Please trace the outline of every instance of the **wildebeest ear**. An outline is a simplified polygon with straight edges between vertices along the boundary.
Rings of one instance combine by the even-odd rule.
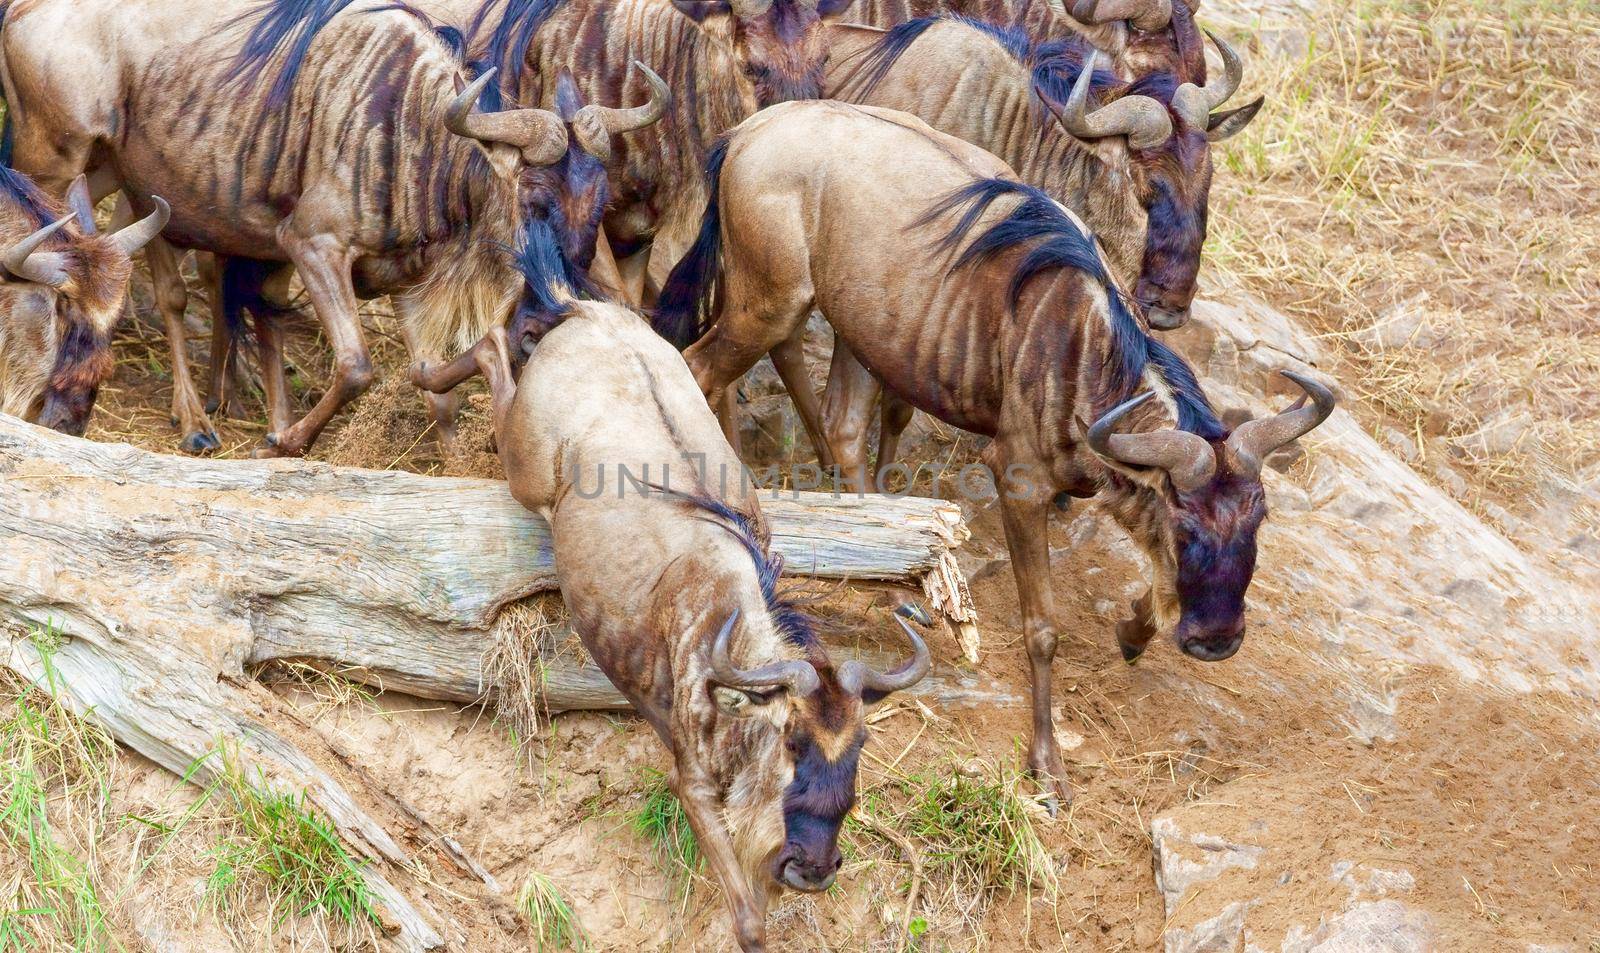
[[[720,685],[712,685],[712,693],[720,712],[733,717],[749,717],[759,713],[781,692],[776,692],[766,695]]]
[[[555,99],[556,111],[564,121],[570,122],[579,110],[585,105],[582,95],[572,74],[567,70],[563,68],[558,77]]]
[[[817,11],[820,17],[827,18],[837,16],[845,12],[855,0],[820,0],[817,7]]]
[[[98,232],[94,216],[94,204],[85,175],[79,174],[71,184],[66,194],[66,202],[68,211],[76,214],[79,228],[84,235],[92,235]]]
[[[672,0],[672,5],[681,13],[698,23],[714,14],[731,12],[731,4],[726,0]]]
[[[1256,115],[1264,103],[1264,96],[1258,96],[1255,100],[1236,109],[1210,114],[1207,126],[1207,139],[1212,142],[1218,142],[1227,139],[1241,131]]]

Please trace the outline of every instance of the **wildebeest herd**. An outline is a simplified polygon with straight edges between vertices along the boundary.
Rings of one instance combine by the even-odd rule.
[[[711,475],[738,471],[735,382],[769,353],[819,456],[846,488],[873,491],[915,409],[984,437],[1020,595],[1034,711],[1027,766],[1052,800],[1070,796],[1052,725],[1051,667],[1056,641],[1046,522],[1053,506],[1096,495],[1149,557],[1153,579],[1116,636],[1130,662],[1165,628],[1188,656],[1221,661],[1238,650],[1264,506],[1262,460],[1330,415],[1334,396],[1316,381],[1290,374],[1307,395],[1288,411],[1228,428],[1211,408],[1190,366],[1152,332],[1182,326],[1196,290],[1215,143],[1245,127],[1262,101],[1221,110],[1242,83],[1240,55],[1212,36],[1222,70],[1208,77],[1207,41],[1185,0],[631,0],[15,0],[0,6],[6,121],[1,199],[0,390],[4,412],[81,435],[103,380],[135,253],[143,247],[172,348],[173,418],[190,453],[218,447],[207,413],[236,402],[234,364],[244,346],[258,354],[269,428],[260,456],[300,455],[373,378],[357,301],[386,294],[400,319],[442,443],[454,438],[456,385],[481,372],[489,382],[497,444],[514,496],[552,524],[561,590],[585,646],[672,752],[672,783],[728,899],[740,945],[762,950],[766,903],[777,889],[826,890],[840,865],[837,834],[853,805],[866,708],[929,671],[930,650],[899,617],[911,657],[889,673],[831,659],[804,612],[782,596],[755,488]],[[293,419],[282,352],[292,276],[297,276],[334,352],[333,377],[304,418]],[[182,254],[193,250],[214,311],[207,401],[203,405],[187,366]],[[692,479],[634,494],[574,492],[583,475],[693,460]],[[806,373],[802,336],[814,310],[834,331],[833,361],[821,396]],[[116,194],[118,230],[96,233],[95,204]]]

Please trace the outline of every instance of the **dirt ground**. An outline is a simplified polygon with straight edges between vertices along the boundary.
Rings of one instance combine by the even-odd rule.
[[[1011,890],[940,873],[935,842],[912,837],[932,871],[920,880],[921,950],[1306,950],[1351,899],[1385,893],[1340,871],[1405,872],[1404,904],[1427,915],[1427,943],[1411,947],[1405,930],[1338,949],[1600,950],[1599,727],[1591,698],[1539,686],[1521,692],[1438,665],[1404,664],[1336,640],[1351,615],[1372,610],[1304,584],[1319,568],[1318,513],[1283,513],[1265,531],[1246,648],[1228,663],[1204,666],[1160,642],[1134,667],[1120,661],[1111,631],[1145,571],[1120,532],[1089,507],[1057,520],[1051,550],[1063,638],[1055,669],[1057,724],[1077,798],[1058,819],[1024,807],[1057,875]],[[1595,132],[1572,123],[1580,75],[1565,55],[1592,57],[1600,31],[1564,21],[1555,7],[1514,4],[1504,29],[1488,5],[1354,3],[1314,15],[1257,4],[1205,10],[1232,28],[1257,30],[1245,92],[1272,93],[1262,119],[1218,163],[1211,295],[1261,297],[1312,329],[1362,428],[1398,458],[1530,555],[1552,551],[1595,580],[1594,522],[1596,357]],[[595,950],[732,948],[717,888],[698,877],[681,890],[632,823],[664,754],[646,728],[631,717],[567,714],[520,739],[486,710],[353,691],[334,680],[278,678],[271,685],[297,729],[358,755],[368,799],[407,804],[512,890],[537,870],[567,896]],[[1015,591],[996,512],[968,507],[973,536],[962,554],[983,626],[983,670],[1016,690],[1016,703],[964,711],[893,702],[873,723],[861,777],[863,810],[902,831],[927,780],[969,774],[1029,796],[1015,775],[1027,734],[1026,672]],[[113,931],[129,949],[323,949],[341,945],[294,918],[267,939],[267,910],[234,930],[197,900],[208,866],[208,807],[154,856],[138,824],[117,824],[91,863],[110,888]],[[380,380],[316,447],[317,460],[445,475],[496,476],[482,397],[469,400],[457,449],[438,453],[420,400],[400,378],[405,358],[391,315],[375,305],[367,317]],[[773,949],[894,950],[914,878],[897,845],[853,824],[839,887],[818,898],[789,898],[771,918]],[[143,284],[135,321],[118,332],[116,377],[103,391],[89,436],[171,452],[170,375]],[[424,899],[455,921],[460,950],[528,950],[525,922],[424,846]],[[1269,845],[1192,889],[1174,891],[1151,830],[1158,817],[1204,833],[1218,845]],[[110,816],[152,818],[182,814],[195,792],[134,754],[121,754]],[[300,322],[290,352],[299,407],[312,403],[328,364],[312,321]],[[1184,932],[1235,899],[1249,906],[1248,942],[1189,946]],[[808,457],[791,416],[766,412],[753,444],[770,460]],[[874,594],[845,588],[825,598],[818,609],[845,632],[866,630]],[[1303,462],[1272,478],[1273,504],[1319,492],[1316,444]],[[974,441],[921,422],[912,448],[920,460],[973,454]],[[226,457],[247,456],[265,430],[252,399],[244,419],[218,419]],[[1471,194],[1471,213],[1407,225],[1432,195]],[[1551,516],[1552,487],[1585,490],[1577,506]],[[961,665],[955,640],[943,633],[932,647],[940,664]],[[1488,624],[1437,636],[1471,643],[1496,637]],[[1364,128],[1360,141],[1328,143],[1327,128]],[[1383,573],[1393,553],[1373,552],[1370,572]],[[752,384],[757,410],[777,399]]]

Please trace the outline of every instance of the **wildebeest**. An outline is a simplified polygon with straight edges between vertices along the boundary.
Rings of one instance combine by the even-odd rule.
[[[74,436],[84,433],[98,389],[114,368],[109,337],[121,313],[131,270],[130,256],[157,234],[166,222],[166,206],[158,199],[151,217],[110,234],[98,234],[86,180],[78,178],[67,191],[65,206],[57,204],[20,173],[0,165],[0,411]]]
[[[1010,163],[1024,181],[1045,191],[1083,217],[1104,245],[1115,277],[1134,293],[1150,326],[1167,330],[1183,324],[1195,293],[1204,239],[1212,168],[1209,145],[1239,132],[1259,110],[1261,98],[1229,112],[1209,113],[1235,92],[1243,76],[1240,58],[1226,42],[1216,39],[1225,70],[1212,80],[1159,67],[1128,83],[1109,72],[1083,67],[1101,54],[1079,36],[1040,43],[1018,29],[958,18],[935,17],[908,21],[882,33],[842,25],[831,29],[827,92],[833,98],[910,112],[939,130],[982,147]],[[772,356],[815,443],[820,428],[797,342],[785,342]],[[893,463],[899,433],[910,420],[909,409],[889,395],[883,408],[878,469]],[[1182,9],[1162,35],[1171,38],[1174,51],[1200,35]],[[839,374],[859,373],[847,348],[834,355]],[[1166,63],[1185,61],[1175,53]]]
[[[265,454],[302,454],[338,410],[367,386],[373,374],[357,311],[357,298],[389,294],[419,355],[451,354],[511,318],[521,280],[506,259],[535,203],[548,202],[539,170],[567,161],[574,148],[658,119],[665,106],[663,89],[642,113],[592,106],[567,121],[542,109],[481,110],[477,104],[488,76],[466,89],[457,46],[409,6],[361,0],[332,15],[320,0],[272,0],[268,4],[25,0],[10,8],[3,44],[17,164],[36,173],[47,190],[87,169],[138,198],[156,191],[172,197],[174,212],[165,234],[175,244],[240,259],[293,264],[335,350],[334,380],[307,416],[291,424],[280,381],[266,373],[271,428]],[[75,30],[83,22],[119,25],[116,30]]]
[[[1244,598],[1256,561],[1256,532],[1267,512],[1259,469],[1267,453],[1319,424],[1334,408],[1331,392],[1309,379],[1294,377],[1315,403],[1229,430],[1214,413],[1188,365],[1138,323],[1112,282],[1092,236],[1060,203],[1018,179],[1002,161],[905,113],[825,101],[774,106],[741,125],[713,158],[710,207],[694,250],[672,277],[698,282],[707,307],[715,297],[716,320],[685,356],[701,387],[713,399],[818,308],[867,372],[830,383],[831,422],[870,412],[881,383],[912,405],[954,426],[992,438],[983,455],[996,480],[1032,668],[1033,728],[1028,767],[1063,797],[1068,791],[1052,727],[1050,668],[1056,645],[1046,521],[1053,501],[1096,494],[1150,559],[1153,583],[1117,636],[1130,661],[1143,651],[1156,626],[1169,626],[1184,653],[1206,661],[1231,657],[1244,638]],[[859,487],[866,485],[863,429],[828,434],[835,458]],[[658,313],[659,330],[680,339],[694,312]]]
[[[413,379],[435,389],[451,387],[481,367],[494,395],[497,442],[514,497],[550,522],[559,587],[586,649],[658,735],[672,756],[671,784],[687,814],[701,850],[725,892],[739,944],[746,951],[764,950],[766,906],[781,887],[814,893],[829,888],[841,863],[837,835],[853,804],[867,707],[923,678],[931,664],[929,651],[910,626],[900,623],[914,650],[908,662],[885,674],[857,661],[834,662],[807,615],[779,592],[780,558],[772,553],[757,496],[679,355],[635,312],[610,303],[580,301],[536,265],[541,252],[523,248],[530,285],[524,296],[546,325],[514,389],[506,344],[499,330],[451,366],[413,368]]]
[[[632,101],[641,91],[643,76],[629,64],[636,60],[653,64],[676,93],[664,121],[618,145],[606,162],[616,202],[605,218],[605,232],[630,281],[629,296],[636,301],[655,288],[691,242],[705,202],[702,171],[706,154],[716,138],[759,109],[777,102],[821,96],[826,50],[824,20],[837,16],[847,0],[487,0],[470,27],[472,58],[501,69],[501,84],[522,102],[545,103],[560,72],[570,72],[591,102]],[[421,7],[454,13],[463,0],[423,0]]]

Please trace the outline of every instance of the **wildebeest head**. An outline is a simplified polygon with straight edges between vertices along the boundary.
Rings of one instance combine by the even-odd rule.
[[[595,258],[602,219],[612,198],[605,166],[611,155],[611,138],[659,122],[671,101],[667,84],[653,70],[636,62],[652,89],[648,102],[628,109],[586,104],[575,80],[567,71],[559,75],[555,99],[556,114],[565,125],[565,153],[551,165],[526,165],[519,176],[519,202],[523,230],[517,251],[517,263],[525,278],[524,289],[507,330],[517,371],[542,335],[560,322],[572,297],[602,297],[602,292],[590,280],[589,270]]]
[[[826,34],[823,21],[841,14],[853,0],[672,0],[674,7],[707,29],[723,33],[733,46],[744,71],[755,90],[758,106],[762,108],[784,101],[820,98],[822,94],[823,71],[827,58]]]
[[[1067,131],[1085,140],[1126,135],[1130,176],[1146,213],[1144,250],[1134,294],[1154,329],[1171,329],[1183,325],[1196,292],[1200,258],[1207,228],[1207,207],[1212,174],[1210,145],[1238,133],[1253,119],[1264,101],[1260,97],[1238,108],[1214,113],[1237,89],[1242,79],[1242,62],[1230,44],[1209,33],[1223,60],[1223,75],[1207,82],[1203,41],[1188,9],[1182,1],[1167,4],[1171,21],[1150,33],[1133,32],[1127,55],[1141,65],[1134,81],[1106,92],[1103,105],[1091,111],[1087,103],[1096,54],[1090,55],[1058,117]]]
[[[4,169],[4,188],[14,207],[6,217],[25,222],[36,229],[0,250],[1,355],[4,411],[64,433],[80,436],[86,428],[100,386],[113,370],[110,335],[122,309],[132,265],[129,257],[160,232],[169,217],[166,203],[156,197],[154,214],[107,236],[97,233],[87,184],[80,175],[69,190],[64,214],[18,174]]]
[[[1262,460],[1272,451],[1317,427],[1333,411],[1335,398],[1327,388],[1312,379],[1284,371],[1306,393],[1293,407],[1272,417],[1246,422],[1222,439],[1210,441],[1194,433],[1174,429],[1132,434],[1114,432],[1120,420],[1155,395],[1149,391],[1105,413],[1088,431],[1088,444],[1102,459],[1140,484],[1153,505],[1145,509],[1147,523],[1138,533],[1155,569],[1154,620],[1174,624],[1174,636],[1183,653],[1207,662],[1230,658],[1241,645],[1245,629],[1245,597],[1256,563],[1257,531],[1268,513],[1261,481]],[[1124,644],[1124,653],[1134,658],[1143,647]]]
[[[820,892],[830,887],[843,860],[837,844],[841,825],[855,804],[858,761],[866,737],[865,710],[894,692],[910,687],[925,676],[931,665],[930,652],[912,627],[896,617],[913,646],[912,658],[890,673],[878,672],[853,659],[835,667],[819,652],[812,652],[810,660],[777,661],[756,669],[738,670],[730,660],[730,640],[739,617],[736,611],[724,624],[713,645],[711,693],[720,713],[734,717],[767,719],[777,730],[783,744],[754,758],[743,769],[772,778],[787,778],[782,791],[782,841],[748,845],[766,864],[774,885],[805,892]]]

